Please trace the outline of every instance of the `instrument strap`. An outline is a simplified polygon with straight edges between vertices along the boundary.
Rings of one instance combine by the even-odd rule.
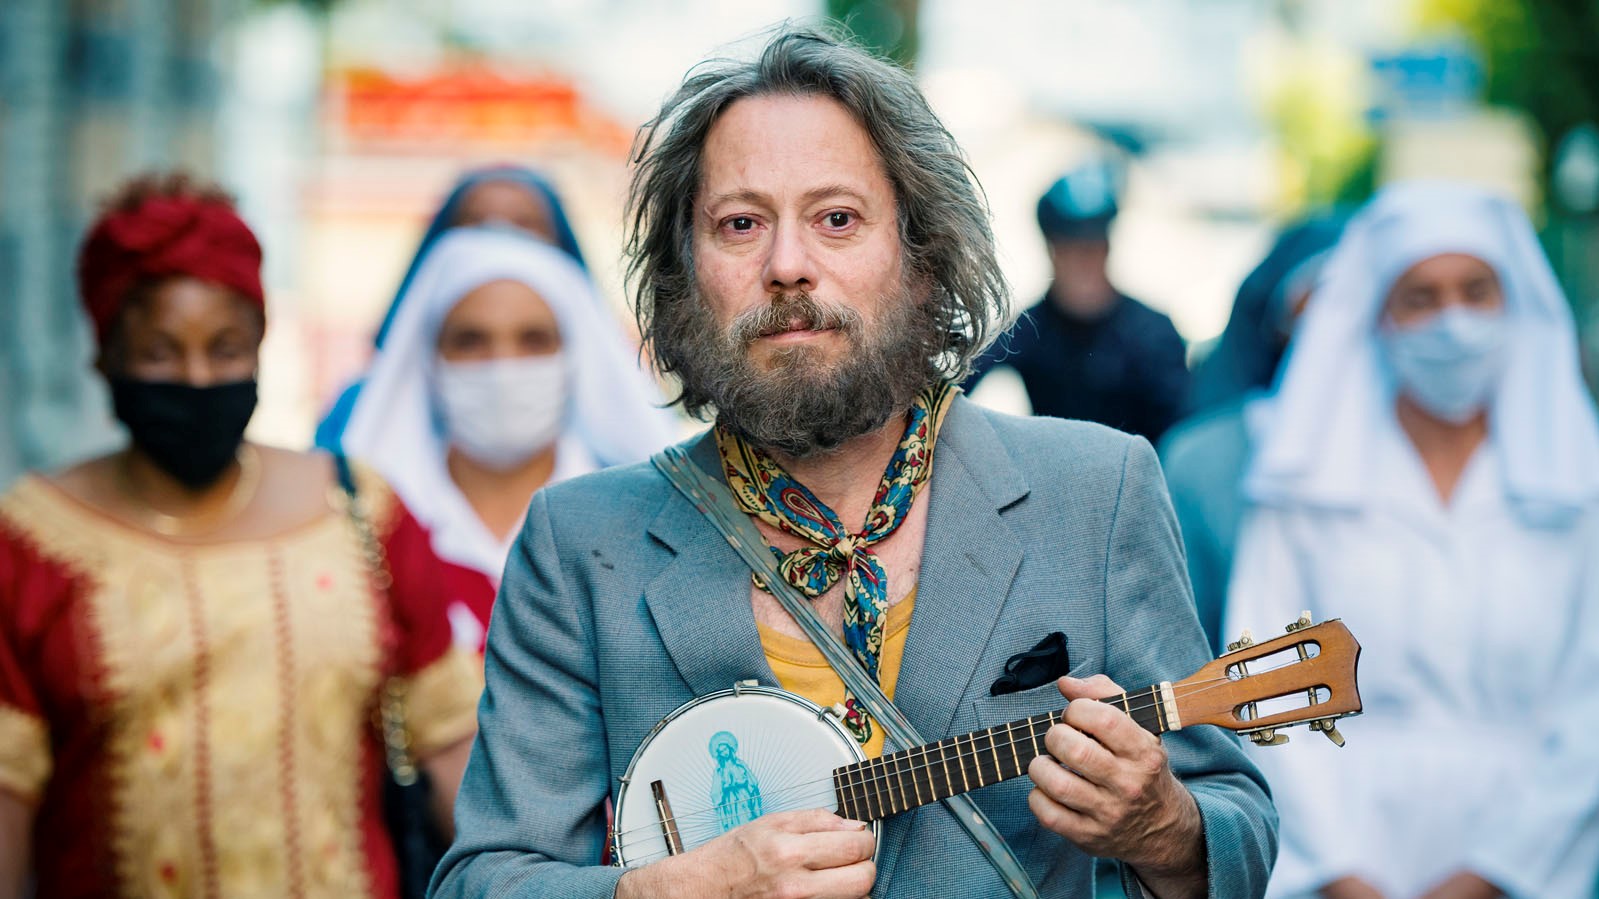
[[[768,544],[722,482],[708,475],[681,446],[670,446],[650,460],[721,533],[750,568],[764,580],[772,594],[802,628],[851,692],[902,749],[927,743],[855,660],[848,649],[832,634],[803,596],[782,578]],[[1013,895],[1021,899],[1038,899],[1039,895],[1016,856],[992,823],[967,795],[960,794],[942,800],[999,873]]]

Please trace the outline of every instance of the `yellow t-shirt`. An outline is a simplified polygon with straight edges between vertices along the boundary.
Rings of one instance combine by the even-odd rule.
[[[842,702],[846,693],[842,680],[827,663],[821,652],[808,639],[791,636],[757,624],[763,649],[770,666],[784,689],[802,696],[826,708]],[[916,593],[914,588],[907,596],[888,610],[884,628],[884,641],[879,660],[879,682],[886,696],[893,698],[909,625],[911,621]],[[881,756],[884,742],[883,728],[874,721],[872,737],[862,748],[870,759]]]

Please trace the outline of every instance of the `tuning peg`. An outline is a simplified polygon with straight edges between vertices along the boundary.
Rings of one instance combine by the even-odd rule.
[[[1340,748],[1345,746],[1345,739],[1337,729],[1336,724],[1336,719],[1332,718],[1315,719],[1309,723],[1310,730],[1323,732],[1328,739]]]
[[[1250,739],[1258,746],[1278,746],[1289,742],[1289,737],[1285,734],[1279,734],[1273,728],[1256,731],[1249,734]]]
[[[1291,624],[1287,625],[1285,629],[1287,633],[1292,633],[1312,626],[1313,622],[1309,610],[1303,610],[1298,620]]]
[[[1232,642],[1227,645],[1227,652],[1234,652],[1245,648],[1254,645],[1254,641],[1250,630],[1246,628],[1242,633],[1238,640]]]

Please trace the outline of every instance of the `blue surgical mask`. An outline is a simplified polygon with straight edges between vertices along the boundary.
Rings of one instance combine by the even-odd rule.
[[[1508,332],[1503,310],[1484,312],[1452,306],[1419,324],[1401,329],[1388,324],[1379,329],[1379,342],[1388,367],[1397,380],[1399,390],[1436,418],[1458,424],[1464,423],[1488,405],[1504,366]]]

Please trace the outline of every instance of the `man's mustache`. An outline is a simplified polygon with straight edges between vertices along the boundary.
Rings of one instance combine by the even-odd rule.
[[[807,292],[776,295],[768,305],[746,311],[735,318],[730,327],[730,335],[735,344],[746,345],[759,338],[795,330],[840,330],[847,334],[854,333],[860,326],[861,316],[857,311],[846,306],[818,301]]]

